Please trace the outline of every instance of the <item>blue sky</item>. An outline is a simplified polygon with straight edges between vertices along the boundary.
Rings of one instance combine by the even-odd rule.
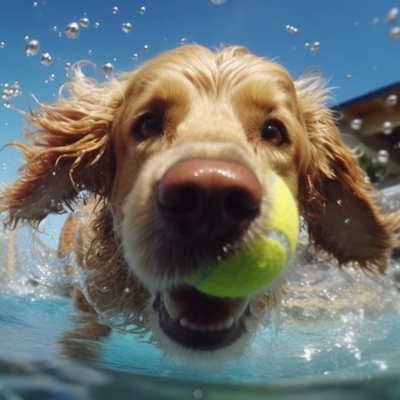
[[[101,0],[38,0],[36,7],[33,0],[2,0],[0,19],[0,85],[2,90],[5,84],[19,83],[25,98],[34,107],[33,93],[40,101],[51,101],[57,98],[59,86],[66,80],[65,63],[86,59],[93,61],[97,65],[96,76],[101,80],[106,79],[101,72],[101,66],[110,61],[117,72],[129,70],[159,53],[180,45],[181,39],[185,38],[187,43],[197,43],[210,47],[218,47],[222,44],[238,44],[246,46],[257,55],[275,59],[286,67],[295,79],[311,66],[319,67],[335,89],[332,104],[342,102],[400,80],[400,40],[394,41],[389,39],[390,30],[400,23],[400,19],[390,26],[384,22],[386,14],[394,7],[400,8],[400,1],[388,0],[337,0],[333,1],[313,0],[226,0],[223,4],[215,5],[209,0]],[[24,118],[12,109],[0,107],[0,146],[20,136],[24,125]],[[15,171],[18,165],[18,153],[9,148],[0,152],[0,181],[9,181],[15,177]],[[82,27],[78,38],[70,39],[64,34],[65,27],[72,22],[77,22],[85,16],[90,22],[87,28]],[[28,57],[25,53],[26,37],[40,41],[40,49],[37,55]],[[27,103],[21,98],[16,98],[12,100],[12,107],[27,110]],[[320,50],[314,55],[304,48],[305,43],[311,44],[320,42]],[[52,56],[52,64],[48,66],[41,65],[40,58],[46,51]],[[132,30],[128,33],[122,32],[122,23],[132,23]],[[297,35],[287,32],[286,25],[292,25],[298,29]],[[142,15],[139,9],[146,6],[146,12]],[[112,14],[113,7],[118,7],[118,13]],[[131,59],[134,53],[138,54],[138,60]],[[148,45],[148,52],[143,51],[143,45]],[[54,80],[49,79],[54,73]],[[96,21],[100,27],[95,28]]]

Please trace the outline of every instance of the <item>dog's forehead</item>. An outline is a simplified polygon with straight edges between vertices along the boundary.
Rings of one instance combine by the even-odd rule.
[[[294,92],[294,85],[291,77],[287,70],[280,65],[267,59],[256,56],[243,47],[233,46],[214,52],[201,46],[193,45],[187,45],[162,54],[139,67],[130,77],[129,87],[133,88],[139,93],[146,90],[150,86],[169,76],[173,76],[179,79],[185,80],[195,87],[198,91],[207,93],[209,95],[216,95],[234,90],[238,86],[250,80],[262,81],[274,87],[283,88],[287,92]]]

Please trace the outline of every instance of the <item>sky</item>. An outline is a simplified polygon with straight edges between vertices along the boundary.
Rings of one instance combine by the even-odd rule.
[[[67,80],[65,64],[85,59],[96,64],[95,76],[102,81],[107,79],[100,70],[104,64],[111,63],[116,71],[128,71],[164,51],[181,45],[182,40],[186,43],[197,43],[212,48],[219,48],[221,44],[246,46],[257,55],[274,59],[288,69],[293,78],[297,78],[310,67],[319,67],[334,89],[330,105],[338,104],[400,80],[400,40],[391,40],[389,36],[392,29],[400,24],[400,19],[389,24],[384,21],[391,8],[400,7],[400,0],[334,0],[227,0],[217,5],[210,0],[69,0],[1,0],[0,27],[0,90],[18,81],[23,95],[12,99],[10,108],[0,107],[0,147],[11,140],[22,137],[24,118],[16,109],[28,111],[29,107],[35,108],[34,96],[41,101],[49,102],[57,99],[59,87]],[[15,178],[17,168],[20,164],[19,154],[10,147],[0,151],[0,181],[9,182]],[[67,38],[65,27],[72,22],[78,23],[83,18],[90,20],[87,27],[81,27],[78,38]],[[35,56],[27,56],[25,46],[31,40],[39,40],[40,49]],[[52,63],[46,67],[40,62],[43,53],[51,54]],[[121,25],[129,23],[133,26],[129,33],[124,32]],[[310,49],[318,41],[321,49],[313,54]],[[287,25],[297,28],[296,34],[287,30]],[[147,10],[141,14],[141,7]]]

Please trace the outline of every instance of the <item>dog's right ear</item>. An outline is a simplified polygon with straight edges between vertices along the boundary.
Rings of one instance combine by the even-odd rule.
[[[56,102],[48,104],[39,103],[39,109],[25,116],[33,130],[25,129],[25,135],[31,143],[15,141],[7,144],[17,147],[24,155],[26,162],[19,170],[19,178],[4,189],[0,198],[0,211],[7,211],[6,224],[14,227],[19,220],[35,225],[51,213],[61,213],[70,208],[80,192],[84,191],[103,197],[110,191],[114,170],[114,153],[109,139],[115,113],[123,99],[123,82],[114,79],[101,84],[84,76],[78,67],[73,79],[62,87],[69,92],[68,98],[61,95]]]

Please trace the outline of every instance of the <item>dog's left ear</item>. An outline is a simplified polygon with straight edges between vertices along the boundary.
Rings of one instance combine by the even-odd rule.
[[[114,170],[114,156],[109,137],[115,113],[123,98],[122,83],[114,80],[100,84],[86,77],[77,68],[75,77],[63,87],[69,91],[69,97],[60,96],[56,102],[48,104],[39,103],[40,108],[25,116],[32,128],[32,132],[26,128],[25,135],[31,143],[19,142],[15,141],[8,144],[17,147],[25,156],[25,164],[19,169],[19,178],[4,189],[0,198],[0,211],[7,211],[6,224],[13,226],[20,220],[36,225],[50,213],[60,213],[70,207],[81,191],[101,197],[107,195],[111,187]]]
[[[307,130],[307,139],[310,149],[310,155],[305,167],[305,172],[299,180],[299,201],[300,211],[306,220],[311,241],[317,246],[337,258],[341,265],[353,261],[358,262],[361,267],[384,270],[386,266],[386,262],[393,248],[399,245],[399,238],[395,231],[400,227],[400,211],[389,215],[385,214],[373,200],[375,189],[359,166],[356,156],[342,143],[333,113],[322,104],[326,98],[327,90],[321,88],[320,78],[311,76],[307,78],[302,78],[296,82],[299,102]]]

